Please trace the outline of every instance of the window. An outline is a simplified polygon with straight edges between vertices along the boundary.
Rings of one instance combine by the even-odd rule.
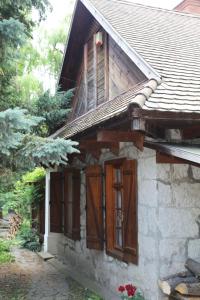
[[[68,237],[74,240],[79,240],[80,238],[80,171],[76,169],[65,169],[64,174],[64,178],[63,182],[64,186],[64,234]]]
[[[137,263],[137,198],[136,200],[137,190],[136,173],[137,165],[135,160],[118,159],[107,162],[105,166],[106,184],[106,249],[108,254],[127,262]]]

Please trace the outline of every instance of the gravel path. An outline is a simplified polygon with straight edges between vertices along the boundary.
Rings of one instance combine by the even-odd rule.
[[[86,289],[70,278],[62,274],[54,268],[51,264],[44,262],[34,253],[27,250],[15,248],[13,251],[16,261],[10,264],[0,265],[0,300],[48,300],[83,300],[94,299],[86,296],[87,292]]]

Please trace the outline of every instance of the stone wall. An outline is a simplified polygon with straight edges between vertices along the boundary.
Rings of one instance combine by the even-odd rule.
[[[86,248],[86,218],[85,206],[86,202],[85,193],[85,175],[83,170],[81,176],[81,242],[75,242],[63,236],[63,238],[59,245],[59,255],[62,260],[65,259],[65,263],[70,263],[74,270],[82,274],[82,278],[87,277],[90,281],[99,283],[97,284],[103,287],[104,298],[111,300],[111,297],[108,291],[113,291],[113,299],[116,299],[116,289],[120,284],[129,283],[133,283],[142,288],[147,300],[154,300],[158,299],[157,294],[157,273],[158,268],[157,263],[157,235],[156,218],[157,196],[156,173],[155,152],[147,149],[142,153],[135,148],[132,143],[120,143],[120,150],[119,157],[126,157],[130,159],[138,159],[138,228],[139,232],[138,236],[139,244],[139,262],[138,266],[122,262],[109,256],[103,251],[90,250]],[[104,150],[100,158],[99,162],[103,165],[105,161],[115,157],[111,152]],[[88,164],[96,163],[97,161],[88,156]],[[76,167],[79,162],[76,162]]]
[[[86,217],[85,206],[86,202],[85,193],[85,175],[83,170],[81,174],[81,241],[75,242],[63,236],[58,246],[59,252],[59,257],[67,263],[83,280],[87,279],[95,289],[103,295],[108,300],[117,299],[116,289],[118,285],[126,283],[134,283],[143,290],[146,300],[161,300],[165,299],[158,289],[157,281],[160,276],[164,276],[183,269],[185,260],[188,255],[194,258],[200,256],[199,229],[196,220],[200,214],[199,188],[200,178],[200,168],[184,165],[180,165],[156,164],[156,155],[155,151],[145,148],[143,152],[138,151],[131,143],[120,143],[120,150],[119,157],[125,157],[138,160],[138,227],[139,261],[138,266],[131,264],[127,264],[109,256],[103,251],[90,250],[86,248]],[[99,161],[103,165],[105,160],[114,158],[113,154],[104,149]],[[92,164],[98,162],[88,155],[87,160],[87,164]],[[81,167],[85,167],[76,160],[75,165]]]
[[[200,232],[199,228],[200,204],[200,168],[194,166],[181,164],[158,164],[157,167],[158,207],[159,255],[159,276],[161,277],[184,270],[184,264],[187,258],[200,259]]]

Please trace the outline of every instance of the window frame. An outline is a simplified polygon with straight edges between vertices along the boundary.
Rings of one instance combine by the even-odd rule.
[[[124,243],[125,239],[125,227],[126,227],[124,223],[125,215],[127,215],[127,211],[125,211],[125,197],[124,184],[125,176],[123,173],[123,164],[128,161],[126,158],[118,158],[111,160],[105,161],[104,165],[105,169],[105,203],[106,207],[105,226],[106,248],[106,253],[111,256],[118,259],[128,263],[130,262],[137,265],[138,261],[138,232],[137,223],[138,225],[137,214],[130,226],[136,226],[137,233],[136,242],[137,246],[136,247],[136,254],[131,253]],[[115,186],[114,177],[114,170],[120,167],[121,172],[122,190],[122,197],[121,204],[123,217],[122,226],[122,247],[118,247],[116,244],[116,239],[115,235],[116,233],[115,212],[116,206],[114,192],[114,184]],[[135,193],[132,200],[134,205],[137,213],[137,180],[136,185],[134,189]],[[136,174],[136,181],[137,179],[137,172]]]

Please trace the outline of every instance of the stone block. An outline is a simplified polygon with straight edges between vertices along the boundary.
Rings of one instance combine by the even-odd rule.
[[[157,187],[158,189],[158,193],[157,198],[158,196],[158,202],[160,206],[165,207],[169,207],[173,206],[173,201],[171,187],[169,184],[164,184],[166,183],[160,182],[158,181]]]
[[[147,260],[151,261],[154,260],[155,262],[157,255],[157,242],[155,238],[151,237],[143,236],[144,235],[139,235],[138,243],[139,245],[139,255]]]
[[[175,274],[179,272],[184,272],[185,270],[185,266],[184,268],[185,262],[186,261],[181,261],[183,262],[172,262],[174,263],[166,262],[162,262],[160,265],[160,269],[159,276],[160,278],[165,277],[170,275]]]
[[[191,166],[192,170],[192,177],[196,180],[200,180],[200,167]]]
[[[145,148],[145,146],[143,151],[138,151],[138,158],[141,159],[152,157],[156,157],[156,151],[151,149],[147,148]]]
[[[138,210],[138,229],[139,233],[148,236],[155,236],[157,232],[157,219],[156,208],[152,208],[141,205],[139,205]]]
[[[142,180],[138,179],[138,203],[144,205],[146,205],[150,207],[157,207],[157,187],[156,180]]]
[[[170,164],[157,164],[157,177],[158,179],[163,181],[168,182],[171,180],[171,168]]]
[[[188,243],[188,256],[193,259],[198,259],[199,261],[200,257],[200,239],[193,239],[195,240],[190,240]]]
[[[172,180],[178,180],[187,179],[188,177],[188,171],[189,165],[185,164],[186,165],[182,164],[174,164],[172,170],[173,170],[172,173]]]
[[[139,159],[138,162],[138,177],[142,178],[141,179],[141,180],[146,179],[154,179],[154,181],[157,177],[157,175],[156,162],[155,157],[146,157],[148,158]]]
[[[172,187],[173,198],[174,200],[174,204],[176,207],[189,208],[200,208],[200,192],[199,194],[200,188],[200,183],[187,183],[183,182],[185,183],[173,184]]]
[[[199,229],[197,224],[195,220],[196,220],[196,218],[199,214],[200,210],[198,209],[187,209],[167,208],[159,208],[159,225],[158,223],[160,233],[163,239],[164,238],[193,238],[197,237],[199,233]]]
[[[159,249],[160,261],[171,262],[181,262],[185,260],[186,260],[186,251],[187,253],[186,244],[186,240],[184,239],[164,239],[160,241],[159,245]]]

